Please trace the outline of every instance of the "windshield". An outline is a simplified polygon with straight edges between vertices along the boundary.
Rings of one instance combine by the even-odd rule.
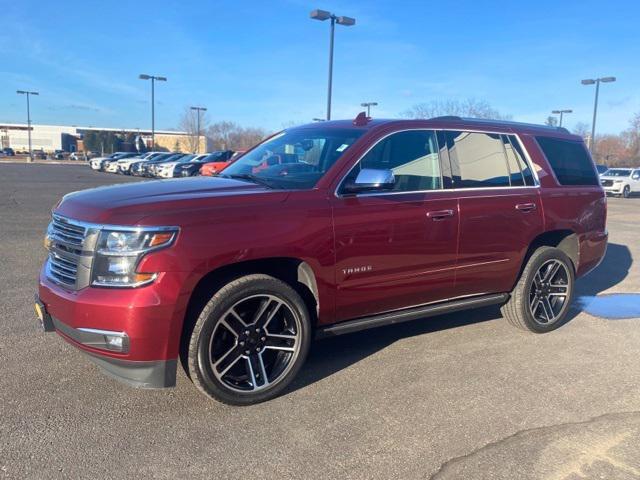
[[[623,169],[610,169],[606,171],[604,175],[606,176],[621,177],[625,177],[630,176],[631,172],[631,170]]]
[[[286,189],[301,189],[312,188],[324,174],[357,139],[363,134],[365,130],[355,129],[317,128],[307,128],[284,131],[261,144],[249,152],[243,155],[225,169],[221,177],[243,176],[247,179],[255,178],[257,182],[266,184],[273,188]]]
[[[190,154],[192,155],[185,155],[177,160],[178,162],[183,163],[188,162],[195,158],[197,156],[194,154]]]

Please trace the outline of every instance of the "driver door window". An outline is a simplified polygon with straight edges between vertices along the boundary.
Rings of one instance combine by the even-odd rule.
[[[378,169],[391,170],[395,178],[395,185],[392,191],[399,192],[407,192],[431,190],[437,190],[442,188],[442,180],[436,135],[434,131],[426,130],[412,130],[393,134],[381,141],[372,148],[349,173],[342,184],[353,183],[361,169]]]

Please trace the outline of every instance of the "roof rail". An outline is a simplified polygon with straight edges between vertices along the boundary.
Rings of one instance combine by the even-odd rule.
[[[446,115],[442,116],[439,116],[430,118],[430,120],[456,120],[460,121],[464,119],[463,118],[458,116],[452,115]]]
[[[448,120],[483,123],[498,123],[517,126],[525,126],[558,131],[569,134],[571,133],[564,127],[552,126],[548,125],[514,121],[508,120],[491,119],[485,118],[463,117],[451,115],[441,116],[431,118],[430,120]]]

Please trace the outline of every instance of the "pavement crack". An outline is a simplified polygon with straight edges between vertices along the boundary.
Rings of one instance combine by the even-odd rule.
[[[573,426],[586,425],[603,419],[634,415],[640,415],[640,411],[624,411],[622,412],[616,412],[608,413],[592,417],[586,420],[571,422],[566,422],[538,427],[534,427],[517,431],[512,434],[497,440],[485,444],[477,448],[466,454],[454,457],[442,463],[438,469],[432,475],[427,478],[430,480],[436,480],[443,477],[441,476],[452,466],[461,463],[482,451],[505,443],[517,437],[531,433],[540,432],[563,428],[569,426]]]

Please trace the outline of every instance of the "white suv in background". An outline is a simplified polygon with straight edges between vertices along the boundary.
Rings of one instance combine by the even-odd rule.
[[[640,193],[640,168],[611,168],[602,174],[600,177],[601,184],[607,194],[618,195],[627,198],[633,193]]]

